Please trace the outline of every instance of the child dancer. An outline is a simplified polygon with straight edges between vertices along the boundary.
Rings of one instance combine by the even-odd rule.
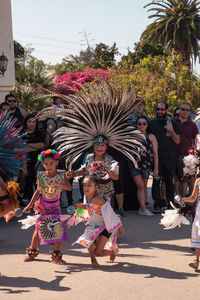
[[[77,209],[79,207],[87,209],[89,216],[89,220],[87,224],[84,232],[75,243],[78,243],[88,248],[91,259],[92,266],[97,267],[99,266],[95,256],[110,256],[109,262],[114,262],[118,250],[116,242],[117,232],[116,234],[117,228],[120,234],[124,235],[124,228],[120,220],[111,207],[109,203],[99,196],[98,197],[97,191],[99,187],[98,180],[95,175],[86,176],[83,180],[83,185],[84,193],[86,197],[86,204],[79,204],[75,205]],[[95,241],[98,237],[98,239],[95,245]]]
[[[195,252],[196,258],[194,261],[195,262],[190,263],[189,266],[194,269],[197,270],[199,265],[200,249],[200,178],[197,178],[195,182],[193,191],[191,196],[186,198],[183,198],[182,200],[182,204],[185,202],[194,202],[197,200],[196,212],[195,213],[195,218],[193,222],[192,229],[191,246],[195,248]]]
[[[59,153],[54,150],[49,149],[45,151],[42,151],[38,157],[38,160],[41,161],[46,171],[38,172],[37,177],[37,189],[34,194],[29,204],[25,207],[24,211],[28,213],[35,204],[35,210],[40,210],[40,217],[36,221],[35,227],[30,247],[26,251],[26,255],[23,261],[28,262],[34,260],[39,253],[37,247],[40,240],[40,245],[50,244],[54,244],[54,249],[51,258],[51,262],[58,264],[67,264],[62,258],[62,254],[60,251],[61,245],[61,241],[67,240],[67,235],[65,227],[59,216],[61,214],[60,203],[60,199],[62,188],[69,191],[72,189],[70,184],[68,180],[65,175],[65,171],[55,169],[58,165]]]

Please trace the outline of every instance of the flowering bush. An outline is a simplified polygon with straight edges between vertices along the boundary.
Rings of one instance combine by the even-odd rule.
[[[87,68],[86,68],[84,72],[77,72],[69,73],[62,75],[58,75],[55,80],[54,91],[57,92],[62,93],[66,95],[72,93],[70,89],[71,88],[75,89],[79,89],[79,85],[77,84],[82,84],[96,81],[99,77],[100,78],[108,79],[109,70],[98,69],[94,70],[89,67]]]
[[[137,91],[137,95],[144,98],[146,103],[145,112],[153,118],[155,115],[155,107],[158,102],[163,101],[167,102],[169,106],[169,109],[172,113],[174,109],[180,105],[180,103],[186,101],[191,103],[193,109],[199,108],[200,98],[200,81],[195,73],[190,73],[189,69],[181,63],[181,57],[177,55],[170,55],[167,57],[159,56],[151,57],[151,56],[141,59],[139,63],[135,67],[134,72],[127,71],[127,69],[118,69],[109,74],[109,76],[114,82],[119,89],[125,84],[129,89],[133,83]]]

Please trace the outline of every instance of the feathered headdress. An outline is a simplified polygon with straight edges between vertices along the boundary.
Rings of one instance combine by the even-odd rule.
[[[22,139],[23,134],[21,132],[21,128],[15,128],[16,120],[11,117],[8,112],[4,111],[0,113],[0,169],[4,171],[3,172],[11,174],[17,175],[16,169],[17,170],[23,170],[25,162],[28,160],[27,154],[30,150],[27,146],[27,145]]]
[[[64,100],[69,106],[65,109],[48,108],[38,115],[38,117],[53,114],[61,117],[67,126],[57,130],[54,135],[54,143],[58,143],[58,149],[60,153],[66,157],[66,164],[70,167],[79,158],[82,153],[91,147],[99,136],[103,137],[111,147],[122,153],[131,160],[136,166],[135,156],[140,156],[141,149],[145,150],[141,143],[144,138],[142,134],[129,125],[126,121],[126,118],[134,111],[136,104],[137,106],[135,89],[134,86],[129,94],[126,86],[123,89],[122,95],[115,85],[105,80],[101,80],[93,84],[93,89],[91,86],[85,87],[79,84],[80,90],[73,90],[73,94],[67,96],[55,94]]]

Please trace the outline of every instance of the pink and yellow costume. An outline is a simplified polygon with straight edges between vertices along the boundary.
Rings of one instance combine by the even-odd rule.
[[[122,224],[119,218],[114,212],[109,202],[106,202],[104,205],[100,206],[96,204],[86,204],[86,207],[89,215],[88,222],[86,225],[86,228],[84,232],[78,239],[75,243],[78,243],[85,247],[89,248],[93,241],[98,238],[98,237],[105,229],[111,234],[105,247],[106,249],[113,250],[117,253],[118,253],[118,247],[116,242],[117,238],[117,229],[122,226]]]
[[[68,239],[66,229],[63,223],[60,218],[61,213],[60,204],[60,198],[62,189],[59,187],[53,185],[54,182],[61,183],[64,181],[65,172],[61,170],[57,170],[56,176],[52,178],[47,177],[46,172],[38,172],[37,177],[37,189],[41,192],[39,200],[37,201],[35,205],[40,208],[40,215],[38,219],[37,217],[36,223],[39,240],[41,245],[50,244]]]

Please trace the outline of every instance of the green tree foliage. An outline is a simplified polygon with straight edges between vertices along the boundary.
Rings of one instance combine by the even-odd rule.
[[[67,73],[76,72],[83,72],[86,67],[86,65],[82,63],[81,62],[79,56],[70,55],[62,59],[62,62],[52,66],[49,66],[49,70],[55,71],[55,74],[58,75],[63,75]]]
[[[48,101],[42,98],[36,101],[34,100],[40,96],[41,90],[40,92],[41,87],[51,89],[53,84],[54,75],[49,72],[45,64],[42,60],[37,59],[31,55],[32,49],[30,48],[23,48],[19,43],[15,42],[15,59],[16,63],[15,64],[16,82],[15,86],[14,93],[18,98],[20,107],[24,108],[27,112],[40,111],[43,107],[47,105]]]
[[[24,58],[25,54],[25,50],[23,46],[19,43],[16,41],[14,41],[14,56],[16,60],[20,59],[20,60]]]
[[[76,56],[72,55],[63,58],[61,64],[57,64],[54,66],[50,66],[49,69],[55,71],[56,75],[63,75],[67,73],[76,72],[82,72],[88,67],[90,67],[94,69],[108,69],[116,66],[116,55],[119,55],[118,50],[115,43],[110,47],[109,46],[104,44],[105,43],[100,43],[96,45],[95,49],[89,47],[85,50],[80,51],[79,55]]]
[[[134,44],[134,49],[132,53],[130,50],[131,49],[128,49],[128,53],[127,55],[123,55],[119,64],[119,67],[121,67],[124,69],[130,70],[134,70],[134,66],[140,62],[140,60],[150,55],[153,57],[159,55],[163,55],[164,53],[164,49],[162,45],[163,44],[156,44],[156,43],[153,45],[149,43],[146,41],[141,40],[140,42]]]
[[[170,55],[166,57],[160,56],[149,56],[144,58],[136,65],[133,72],[125,73],[121,70],[117,70],[110,73],[110,77],[119,88],[126,84],[130,88],[132,84],[134,84],[138,95],[144,98],[146,102],[146,113],[153,117],[155,114],[155,109],[157,102],[164,101],[169,104],[169,110],[172,112],[182,102],[186,101],[190,102],[193,108],[195,109],[199,107],[200,99],[200,81],[197,75],[194,74],[188,75],[188,67],[182,64],[182,59],[180,55]]]
[[[104,69],[108,69],[116,66],[116,62],[115,58],[119,53],[115,42],[110,48],[109,46],[102,43],[98,44],[97,44],[94,50],[94,60],[92,63],[91,67],[95,68],[93,69],[97,69],[101,68]]]
[[[200,6],[200,2],[196,0],[165,0],[161,1],[153,1],[145,6],[145,8],[150,6],[151,8],[147,10],[153,12],[148,18],[155,18],[154,22],[147,26],[146,30],[142,33],[142,39],[146,40],[152,44],[157,43],[163,44],[166,49],[172,51],[173,49],[176,53],[181,55],[183,61],[186,66],[191,67],[191,57],[194,56],[195,60],[199,55],[199,47],[198,43],[200,38],[200,17],[199,12]]]

